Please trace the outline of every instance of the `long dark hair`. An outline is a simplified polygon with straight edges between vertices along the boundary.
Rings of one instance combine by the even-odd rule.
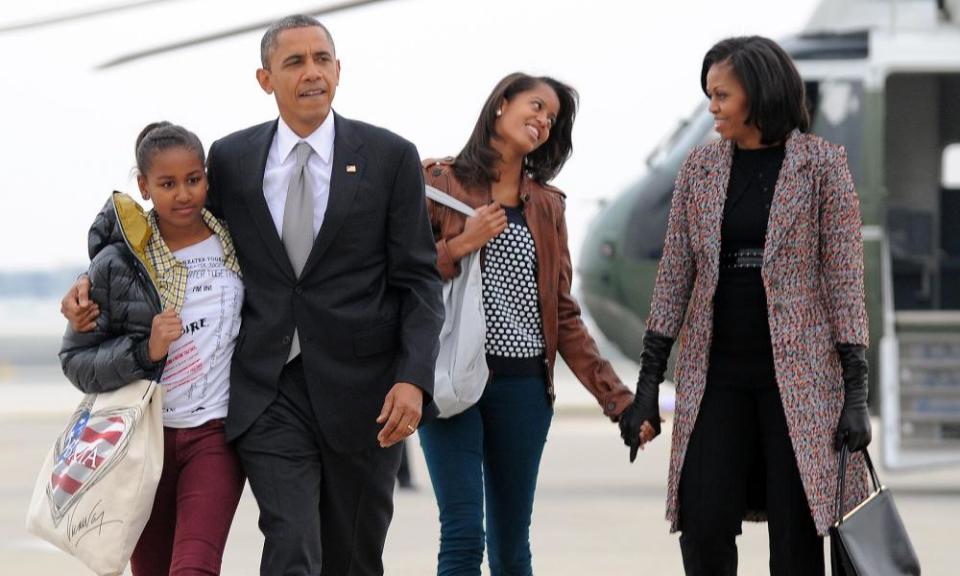
[[[761,133],[761,143],[768,146],[783,141],[794,128],[806,133],[810,127],[810,120],[807,108],[804,84],[791,58],[776,42],[761,36],[730,37],[717,43],[707,52],[703,60],[701,74],[701,88],[708,97],[706,82],[707,73],[714,64],[729,63],[747,95],[749,110],[746,123],[759,129]]]
[[[532,179],[540,183],[547,183],[555,177],[572,153],[572,129],[577,109],[579,96],[573,88],[550,77],[536,77],[518,72],[506,76],[496,85],[483,106],[470,138],[455,159],[453,170],[458,180],[468,186],[487,187],[498,179],[496,167],[502,156],[491,146],[491,141],[498,137],[495,131],[497,112],[503,100],[511,101],[516,95],[529,90],[540,84],[545,84],[554,90],[560,102],[560,107],[555,124],[551,127],[549,139],[525,157],[525,169]]]

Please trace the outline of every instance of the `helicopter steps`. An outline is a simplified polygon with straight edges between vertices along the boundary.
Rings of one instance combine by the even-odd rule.
[[[897,312],[895,316],[896,338],[885,340],[881,354],[896,354],[895,366],[888,357],[882,360],[887,370],[894,368],[898,385],[895,390],[885,388],[883,401],[896,404],[896,419],[885,423],[887,433],[894,432],[899,438],[899,447],[892,462],[887,463],[893,467],[904,467],[926,464],[956,462],[960,444],[960,312],[947,311]]]

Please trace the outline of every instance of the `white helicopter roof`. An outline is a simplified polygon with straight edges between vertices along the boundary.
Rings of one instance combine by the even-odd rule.
[[[928,30],[947,22],[957,24],[960,13],[960,0],[944,0],[940,3],[936,0],[824,0],[815,10],[805,28],[805,32],[820,33],[832,32],[839,33],[860,30]]]
[[[889,74],[900,72],[960,72],[960,0],[824,0],[815,10],[803,31],[801,38],[816,38],[819,43],[830,37],[850,40],[855,46],[858,33],[865,36],[865,63],[863,56],[850,58],[834,57],[832,62],[825,62],[814,57],[812,62],[797,62],[804,74],[814,76],[858,75],[865,74],[869,85],[879,87]]]

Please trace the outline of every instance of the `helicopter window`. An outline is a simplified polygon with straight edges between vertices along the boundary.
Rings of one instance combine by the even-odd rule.
[[[860,103],[859,95],[855,94],[853,85],[849,82],[841,81],[825,81],[820,84],[820,113],[825,121],[834,126],[841,124],[851,115],[859,111]]]
[[[662,254],[673,190],[673,179],[665,172],[653,173],[636,185],[639,189],[631,194],[637,199],[633,202],[631,220],[634,224],[627,227],[623,246],[624,254],[628,259],[637,261],[650,260],[658,261]]]
[[[690,116],[679,121],[672,132],[659,141],[651,152],[646,157],[647,168],[654,168],[661,167],[665,162],[669,164],[672,158],[675,162],[679,148],[681,156],[685,156],[692,145],[706,143],[713,139],[719,138],[719,134],[708,128],[705,135],[701,134],[704,130],[704,119],[711,119],[708,108],[708,102],[701,102]]]
[[[942,157],[941,222],[941,252],[942,256],[941,269],[941,294],[943,308],[960,309],[960,143],[954,143],[945,148]]]
[[[713,128],[713,120],[706,103],[701,103],[690,117],[659,145],[657,150],[651,154],[650,172],[627,193],[633,198],[630,209],[632,225],[627,228],[622,248],[626,258],[637,261],[657,260],[661,257],[676,175],[689,152],[693,147],[707,142],[717,137]]]
[[[942,157],[942,186],[946,189],[960,189],[960,143],[955,143],[945,147]]]
[[[863,129],[863,84],[860,80],[832,79],[820,81],[807,81],[805,85],[807,94],[807,102],[812,122],[812,132],[831,142],[843,145],[847,153],[849,166],[856,183],[861,184],[862,169],[861,164],[861,141]]]

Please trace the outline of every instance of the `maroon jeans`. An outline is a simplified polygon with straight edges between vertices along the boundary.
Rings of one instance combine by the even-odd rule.
[[[237,455],[225,440],[223,419],[215,419],[193,428],[179,429],[164,427],[164,464],[151,515],[131,558],[132,573],[136,576],[182,576],[219,575],[226,540],[242,492],[245,479]]]

